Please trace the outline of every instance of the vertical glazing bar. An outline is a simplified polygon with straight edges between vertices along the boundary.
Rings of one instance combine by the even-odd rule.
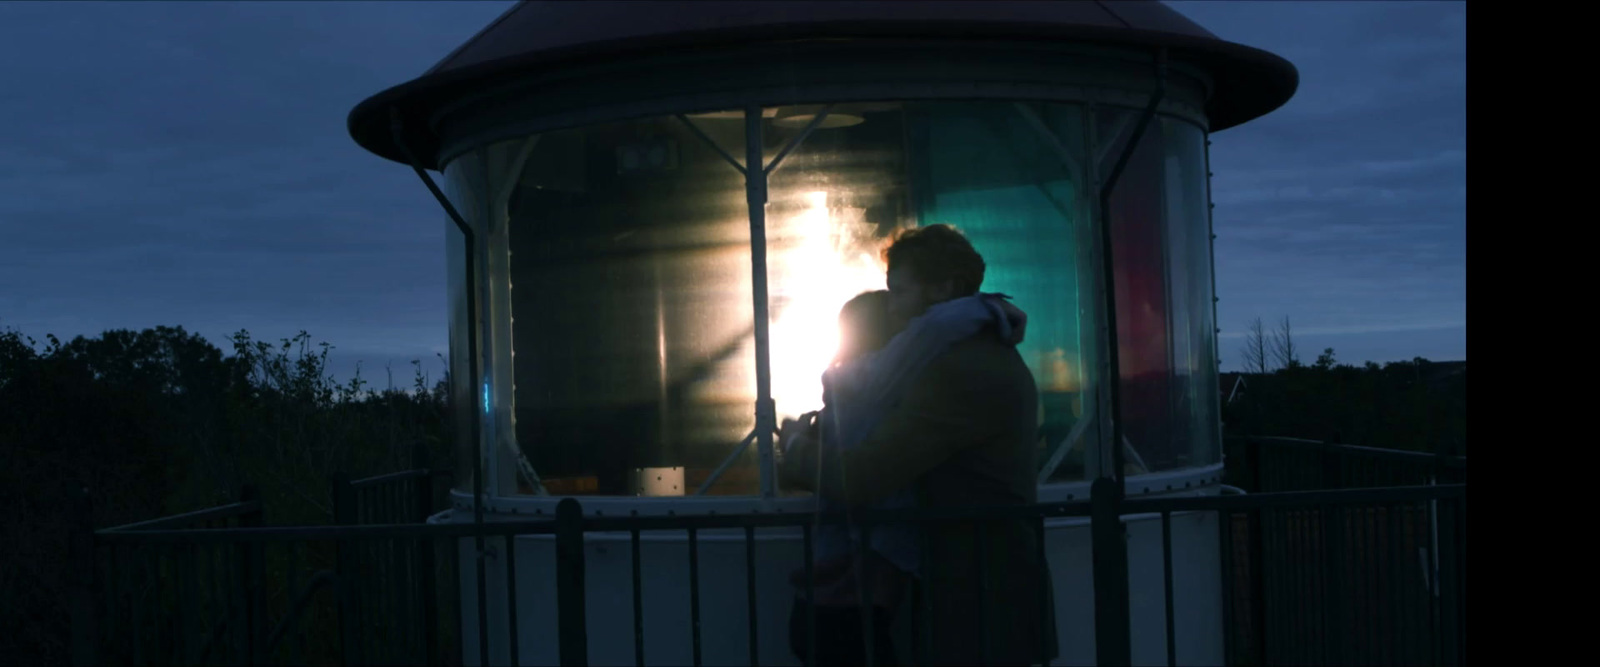
[[[763,146],[761,107],[753,105],[745,108],[746,150],[746,190],[750,230],[757,391],[756,428],[762,497],[774,498],[776,488],[773,452],[773,434],[776,428],[776,414],[772,396],[769,327],[769,303],[765,228],[765,207],[768,198]]]
[[[702,666],[701,634],[697,532],[695,528],[687,529],[688,541],[690,601],[693,665],[697,667]]]
[[[747,597],[748,616],[747,623],[749,658],[751,667],[759,665],[758,636],[758,616],[754,526],[745,526]]]
[[[1164,612],[1167,662],[1170,667],[1177,667],[1176,654],[1173,571],[1172,564],[1171,511],[1162,511],[1161,516],[1163,566],[1164,596]]]
[[[988,545],[987,524],[985,520],[975,520],[976,544],[975,561],[976,575],[979,585],[978,607],[977,613],[980,665],[988,665],[990,657],[989,606],[992,583],[989,578],[987,549]]]
[[[636,528],[631,530],[632,599],[633,617],[635,662],[638,667],[644,667],[644,641],[642,595],[641,550],[641,532]]]
[[[805,627],[805,634],[806,648],[804,660],[805,667],[816,667],[816,618],[814,576],[813,527],[810,522],[802,526],[804,552],[803,556],[805,589],[804,596],[806,618]]]
[[[515,535],[507,534],[505,538],[506,588],[507,594],[509,655],[511,667],[518,667],[520,660],[519,640],[520,630],[518,623],[518,593],[516,581]]]

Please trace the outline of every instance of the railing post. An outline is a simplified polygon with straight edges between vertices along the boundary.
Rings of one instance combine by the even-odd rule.
[[[1100,477],[1091,484],[1091,514],[1092,562],[1094,586],[1096,653],[1097,664],[1104,666],[1119,666],[1131,664],[1131,635],[1126,533],[1120,517],[1122,486],[1110,477]]]
[[[96,592],[92,500],[87,489],[78,490],[73,499],[72,524],[69,545],[70,578],[68,600],[71,627],[70,632],[72,643],[70,655],[71,663],[76,667],[83,667],[99,664],[97,652],[99,641]]]
[[[261,557],[262,544],[242,542],[237,545],[239,580],[244,589],[245,655],[245,665],[256,665],[261,638],[259,627],[264,620],[261,610],[261,597],[259,587],[261,579],[257,574],[263,565]],[[260,509],[239,516],[239,524],[243,527],[257,527],[263,524]],[[246,484],[240,489],[239,502],[246,503],[260,500],[259,491],[254,485]]]
[[[1255,653],[1253,664],[1268,664],[1267,605],[1265,575],[1268,566],[1266,562],[1264,508],[1246,509],[1249,572],[1250,604],[1252,639],[1252,647]],[[1261,460],[1261,444],[1248,436],[1245,440],[1246,446],[1246,465],[1250,467],[1254,487],[1250,492],[1263,494]]]
[[[422,537],[416,542],[417,574],[414,584],[422,604],[422,638],[424,645],[423,665],[438,664],[438,606],[436,582],[435,543]],[[431,515],[433,501],[434,479],[428,467],[428,451],[424,444],[418,443],[412,451],[412,464],[415,469],[424,471],[424,475],[416,480],[413,519],[417,524],[425,524]]]
[[[356,665],[357,628],[354,592],[352,582],[355,570],[354,555],[350,545],[343,541],[335,541],[336,556],[335,569],[337,597],[340,653],[346,666]],[[332,477],[332,499],[335,525],[355,525],[356,519],[354,494],[348,474],[338,471]]]
[[[555,525],[558,622],[560,663],[563,667],[586,667],[588,663],[587,651],[584,534],[582,511],[579,501],[573,498],[565,498],[557,504]]]

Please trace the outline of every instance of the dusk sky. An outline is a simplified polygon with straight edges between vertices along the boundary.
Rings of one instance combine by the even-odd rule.
[[[0,325],[34,337],[94,335],[106,329],[180,325],[223,346],[231,332],[246,328],[258,339],[286,338],[301,329],[336,346],[334,372],[344,380],[360,360],[365,378],[383,383],[383,365],[393,363],[397,383],[408,383],[410,359],[422,358],[435,378],[446,346],[443,213],[409,169],[365,153],[346,135],[345,117],[357,101],[421,73],[504,11],[506,2],[57,3],[0,1],[0,91]],[[1292,318],[1304,361],[1333,346],[1342,362],[1465,359],[1465,4],[1453,2],[1178,2],[1170,4],[1223,38],[1272,51],[1297,65],[1302,87],[1284,109],[1213,137],[1217,285],[1224,369],[1236,369],[1244,329],[1252,318]]]

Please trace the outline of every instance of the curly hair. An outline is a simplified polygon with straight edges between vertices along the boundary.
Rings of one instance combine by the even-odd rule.
[[[898,266],[907,266],[919,281],[926,283],[951,281],[958,297],[969,296],[977,293],[983,281],[986,267],[984,260],[964,235],[952,225],[936,224],[930,226],[906,229],[896,234],[893,240],[883,251],[883,258],[891,272]]]

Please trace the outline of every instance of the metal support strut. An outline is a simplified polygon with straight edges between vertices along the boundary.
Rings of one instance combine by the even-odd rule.
[[[1164,48],[1157,51],[1155,59],[1155,88],[1132,134],[1106,179],[1100,184],[1099,207],[1107,344],[1107,367],[1106,383],[1111,426],[1110,475],[1103,469],[1091,487],[1091,506],[1092,557],[1095,581],[1096,635],[1097,662],[1101,665],[1131,665],[1131,636],[1126,533],[1121,520],[1121,508],[1126,486],[1125,457],[1121,444],[1124,440],[1122,407],[1120,393],[1120,361],[1115,297],[1116,287],[1110,212],[1112,193],[1166,94],[1167,52]]]
[[[390,111],[392,132],[396,145],[415,172],[465,237],[465,261],[466,309],[469,320],[467,343],[469,393],[476,400],[480,394],[479,359],[477,340],[482,328],[478,321],[477,292],[475,261],[476,239],[472,229],[434,181],[425,171],[405,140],[403,120],[399,109],[392,107]],[[482,531],[484,499],[483,486],[483,451],[481,433],[481,409],[487,406],[475,404],[470,419],[469,429],[475,452],[473,481],[474,493],[474,513],[475,537],[478,630],[479,636],[479,665],[488,665],[488,630],[487,583],[484,559],[486,551],[485,537]]]

